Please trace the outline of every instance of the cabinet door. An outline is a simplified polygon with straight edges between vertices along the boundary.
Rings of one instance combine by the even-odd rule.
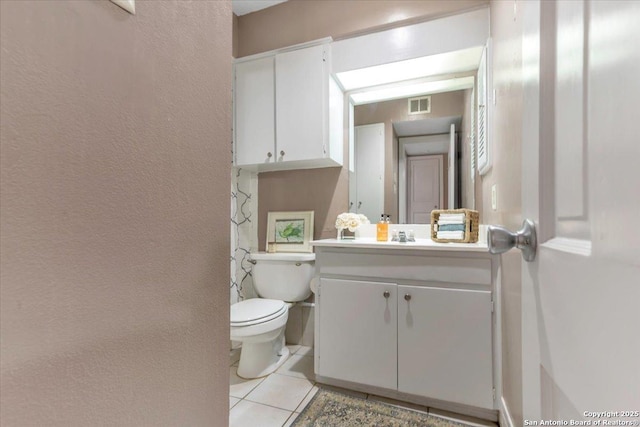
[[[329,49],[325,44],[283,53],[276,55],[276,122],[278,161],[291,161],[319,159],[324,157],[325,148],[325,135],[327,131],[327,111],[329,75],[325,60],[325,49]]]
[[[398,286],[398,391],[490,409],[494,408],[493,395],[491,312],[491,292],[484,291],[418,287],[412,286]]]
[[[319,375],[347,381],[393,389],[397,388],[397,304],[395,284],[321,278],[318,306],[319,304],[319,332],[316,351],[319,352],[318,371]]]
[[[276,158],[275,147],[275,95],[274,56],[255,60],[235,64],[235,87],[234,98],[235,120],[235,165],[242,166],[274,163]]]

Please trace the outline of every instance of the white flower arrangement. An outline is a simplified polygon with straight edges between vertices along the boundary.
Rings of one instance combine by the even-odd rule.
[[[336,220],[335,226],[338,231],[338,239],[340,239],[341,234],[344,229],[348,229],[350,232],[354,232],[361,224],[370,224],[369,219],[365,215],[353,213],[346,212],[339,214]]]

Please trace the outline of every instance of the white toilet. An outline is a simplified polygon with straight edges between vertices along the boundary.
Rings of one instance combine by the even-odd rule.
[[[251,261],[254,265],[252,272],[254,287],[260,298],[250,299],[231,305],[231,324],[230,332],[231,340],[243,342],[237,375],[244,378],[256,378],[268,375],[280,367],[288,359],[289,351],[285,344],[284,332],[288,317],[288,311],[294,302],[306,300],[311,294],[310,282],[315,272],[315,253],[251,253]]]

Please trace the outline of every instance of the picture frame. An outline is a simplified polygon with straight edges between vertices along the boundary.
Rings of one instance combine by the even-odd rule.
[[[314,226],[314,211],[292,211],[290,212],[268,212],[266,243],[265,247],[268,252],[313,252],[310,242],[313,238]]]

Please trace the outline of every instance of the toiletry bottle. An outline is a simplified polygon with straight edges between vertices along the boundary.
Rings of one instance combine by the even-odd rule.
[[[377,225],[377,241],[381,241],[385,242],[388,241],[388,224],[385,220],[384,214],[382,214],[380,220]]]

